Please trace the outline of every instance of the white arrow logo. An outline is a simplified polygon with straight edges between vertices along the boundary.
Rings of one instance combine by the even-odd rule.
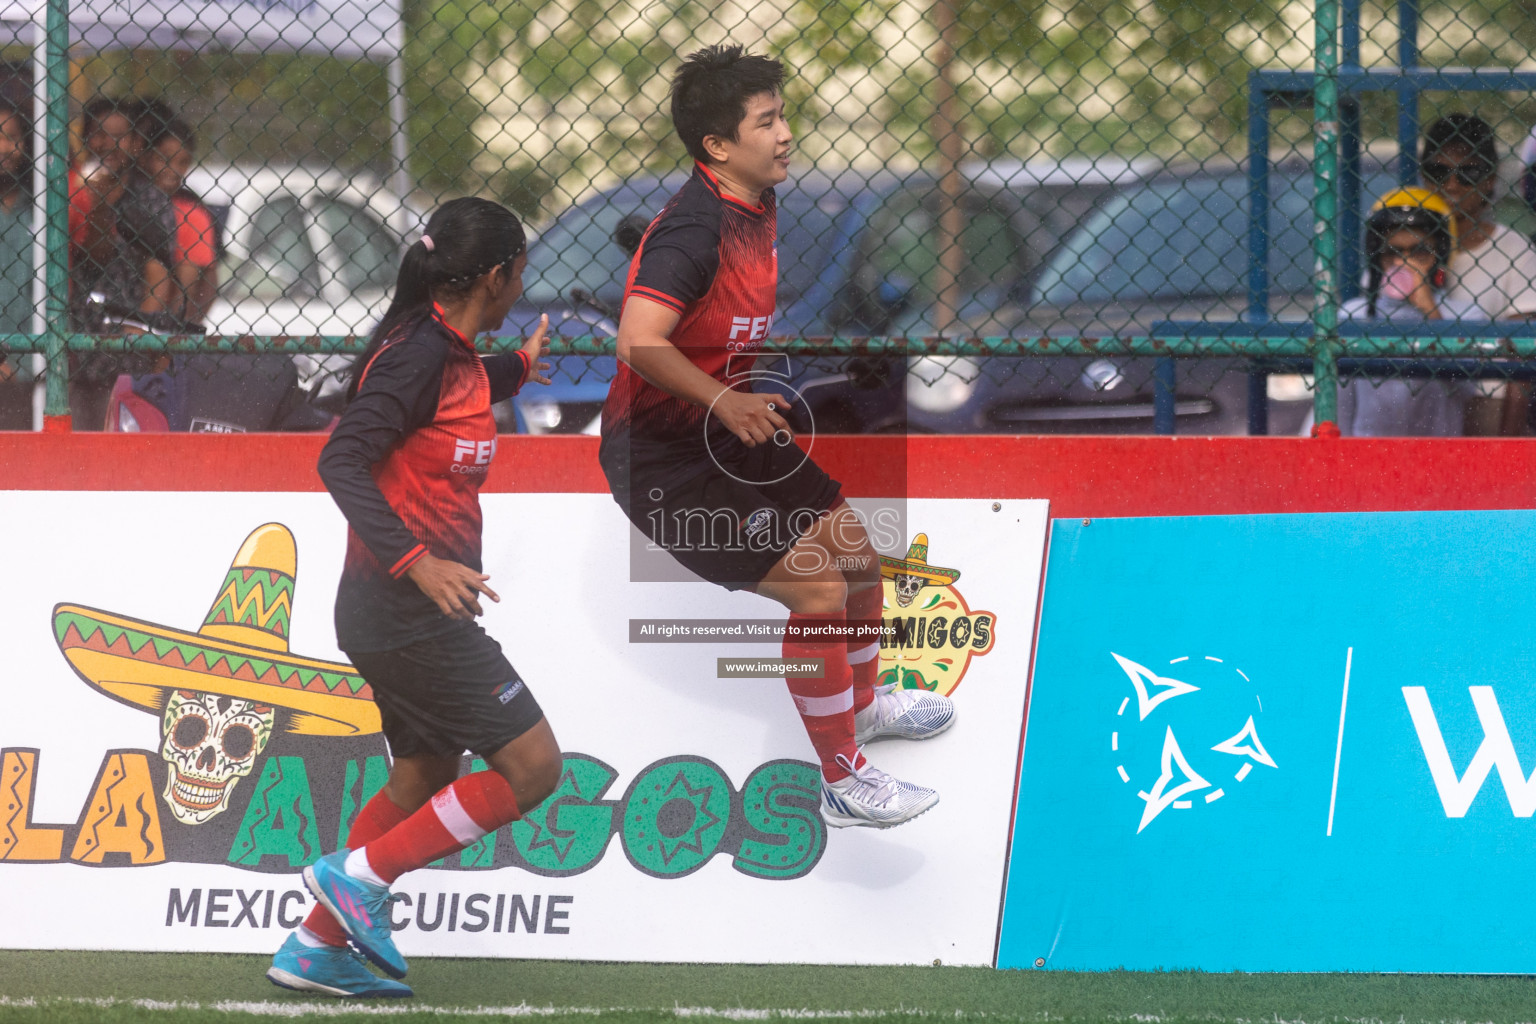
[[[1272,767],[1278,767],[1265,749],[1257,735],[1253,717],[1249,716],[1245,725],[1239,733],[1212,747],[1214,751],[1250,758],[1254,761]]]
[[[1182,796],[1201,789],[1207,788],[1211,785],[1191,768],[1181,750],[1172,730],[1169,726],[1166,732],[1161,758],[1161,773],[1150,793],[1140,791],[1137,795],[1147,803],[1137,830],[1138,834],[1155,818]],[[1174,779],[1175,766],[1184,780],[1170,790],[1168,786]]]
[[[1178,696],[1198,691],[1199,687],[1172,678],[1159,676],[1149,669],[1111,651],[1112,656],[1129,678],[1137,694],[1140,720],[1144,721],[1153,709],[1165,701]],[[1149,696],[1149,687],[1161,691]]]

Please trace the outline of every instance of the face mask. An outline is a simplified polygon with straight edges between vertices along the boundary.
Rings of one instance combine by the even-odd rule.
[[[1407,301],[1413,292],[1424,280],[1423,276],[1413,267],[1407,264],[1399,264],[1384,275],[1381,286],[1381,294],[1393,300]]]

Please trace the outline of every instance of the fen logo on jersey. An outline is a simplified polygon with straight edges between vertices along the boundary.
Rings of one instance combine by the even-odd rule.
[[[768,337],[774,319],[772,315],[760,317],[732,317],[729,340],[737,341],[744,335],[748,341],[758,341]]]
[[[496,450],[496,439],[478,441],[455,439],[453,460],[449,472],[463,474],[482,474],[486,472]]]

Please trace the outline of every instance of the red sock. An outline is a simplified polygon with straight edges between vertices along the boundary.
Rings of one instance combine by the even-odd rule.
[[[486,770],[461,777],[437,793],[427,804],[382,836],[366,844],[363,852],[372,871],[386,883],[392,883],[401,875],[472,844],[488,833],[521,816],[510,784],[497,772]]]
[[[837,762],[839,754],[856,767],[863,763],[854,741],[852,674],[847,661],[847,641],[841,637],[829,639],[790,639],[786,637],[782,649],[784,658],[821,658],[824,664],[823,677],[787,677],[786,682],[813,746],[821,762],[823,775],[828,781],[837,781],[848,776],[849,771]],[[808,616],[792,613],[789,618],[790,627],[844,622],[844,613],[838,612],[831,615]]]
[[[357,815],[347,839],[347,849],[355,849],[380,837],[410,816],[388,797],[382,788],[368,802]],[[317,904],[310,912],[303,924],[309,931],[328,945],[343,946],[347,941],[345,931],[325,907]]]
[[[847,655],[852,672],[853,698],[853,710],[857,712],[868,706],[874,699],[873,691],[878,673],[880,648],[878,640],[854,639],[848,642]],[[883,583],[877,582],[874,586],[848,594],[846,616],[849,621],[876,623],[882,619],[883,607]]]

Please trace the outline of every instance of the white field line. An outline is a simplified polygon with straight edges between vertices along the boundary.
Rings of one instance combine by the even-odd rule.
[[[1067,1018],[1044,1012],[1008,1015],[956,1011],[936,1012],[917,1008],[840,1010],[688,1007],[655,1008],[633,1007],[569,1007],[517,1005],[513,1006],[444,1007],[393,1001],[387,1003],[347,1000],[319,1002],[232,1001],[211,1002],[100,998],[37,998],[0,996],[0,1008],[36,1009],[45,1012],[60,1005],[87,1005],[105,1009],[120,1006],[157,1012],[206,1011],[280,1018],[323,1017],[354,1015],[387,1017],[421,1013],[447,1017],[553,1017],[571,1015],[614,1015],[638,1013],[671,1013],[674,1017],[747,1021],[770,1020],[966,1019],[1012,1021],[1062,1022]],[[1237,1016],[1229,1017],[1211,1014],[1190,1016],[1131,1013],[1098,1015],[1094,1018],[1122,1024],[1171,1024],[1178,1021],[1198,1021],[1202,1024],[1491,1024],[1495,1022],[1466,1019],[1419,1020],[1333,1015],[1310,1018],[1284,1018],[1277,1015]]]
[[[120,1006],[157,1012],[206,1011],[283,1018],[322,1017],[357,1015],[388,1017],[415,1014],[427,1014],[448,1017],[555,1017],[576,1015],[593,1016],[639,1013],[669,1013],[678,1018],[720,1019],[737,1021],[784,1020],[898,1019],[931,1018],[936,1020],[986,1016],[981,1014],[936,1013],[918,1009],[873,1010],[824,1010],[692,1007],[651,1008],[641,1007],[568,1007],[519,1005],[507,1006],[444,1007],[404,1001],[381,1002],[344,999],[321,1002],[254,1001],[221,1001],[208,1003],[141,999],[89,998],[20,998],[0,996],[0,1008],[28,1008],[43,1011],[62,1005],[83,1005],[105,1008]]]

